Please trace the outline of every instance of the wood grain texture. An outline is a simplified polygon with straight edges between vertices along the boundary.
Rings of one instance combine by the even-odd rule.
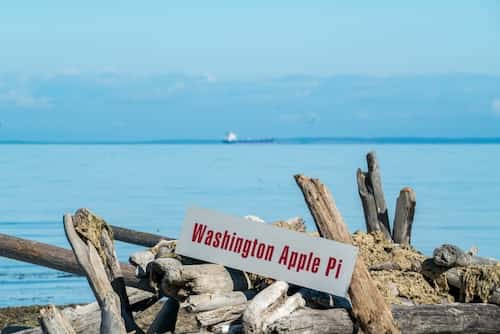
[[[115,293],[107,275],[106,270],[98,253],[94,246],[90,241],[84,242],[76,232],[74,226],[72,216],[68,214],[64,216],[64,227],[67,238],[73,250],[77,260],[84,272],[100,307],[101,311],[101,319],[100,334],[126,334],[125,324],[122,318],[119,298]]]
[[[392,310],[395,319],[402,332],[406,334],[434,334],[499,333],[500,323],[500,306],[485,304],[439,304],[437,305],[415,305],[411,306],[393,305]],[[322,334],[332,333],[341,334],[351,334],[355,332],[355,327],[346,310],[342,309],[316,310],[307,308],[293,313],[274,322],[268,329],[268,333],[281,334],[281,333]]]
[[[393,233],[392,238],[395,243],[406,245],[411,245],[411,235],[412,227],[414,219],[416,203],[416,195],[413,189],[406,187],[401,190],[396,203],[396,208],[394,221],[393,228]]]
[[[63,315],[53,304],[48,307],[40,310],[40,316],[39,321],[43,334],[77,334],[67,319]]]
[[[20,238],[0,233],[0,256],[34,264],[77,275],[84,276],[84,272],[77,262],[75,257],[72,251],[67,249],[48,244]],[[152,291],[147,280],[136,278],[134,267],[125,263],[120,263],[120,265],[126,285],[149,291]]]
[[[400,333],[400,332],[392,316],[391,310],[376,287],[362,259],[358,258],[356,262],[349,290],[349,295],[351,299],[353,315],[365,333],[369,334]],[[351,236],[343,219],[339,211],[336,206],[331,194],[326,187],[317,179],[312,179],[302,175],[296,175],[295,179],[304,196],[305,200],[321,236],[325,238],[351,244],[353,243]]]

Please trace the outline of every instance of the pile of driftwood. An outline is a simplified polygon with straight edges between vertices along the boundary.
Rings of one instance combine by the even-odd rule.
[[[462,303],[420,304],[407,298],[406,302],[391,305],[381,292],[379,281],[374,280],[374,271],[407,270],[392,261],[367,265],[361,256],[357,259],[347,299],[240,271],[182,256],[175,253],[176,240],[110,225],[87,209],[80,209],[73,215],[64,215],[64,228],[73,251],[0,234],[0,255],[37,264],[87,277],[97,302],[84,306],[59,309],[51,306],[41,311],[40,328],[26,329],[20,333],[207,333],[371,333],[500,333],[500,289],[498,285],[500,269],[496,260],[480,258],[473,251],[465,252],[452,245],[444,245],[435,250],[433,257],[412,266],[411,271],[422,273],[432,284],[441,284],[453,298]],[[357,180],[368,232],[383,234],[393,249],[410,246],[411,232],[415,209],[415,193],[409,188],[403,188],[397,202],[392,232],[382,188],[379,168],[374,153],[368,153],[368,172],[357,171]],[[320,237],[352,244],[354,241],[328,189],[318,180],[296,174],[295,178],[313,218]],[[113,239],[145,246],[146,250],[130,255],[129,264],[117,262]],[[305,226],[300,218],[274,223],[279,227],[305,232]]]

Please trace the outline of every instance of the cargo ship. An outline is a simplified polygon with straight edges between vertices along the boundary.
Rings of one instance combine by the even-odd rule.
[[[229,131],[223,139],[222,142],[227,144],[246,143],[272,143],[276,140],[274,138],[270,138],[254,139],[250,138],[242,139],[238,139],[238,137],[235,132]]]

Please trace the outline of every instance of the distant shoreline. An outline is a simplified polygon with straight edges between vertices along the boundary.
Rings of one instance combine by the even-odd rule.
[[[296,138],[274,138],[272,142],[265,142],[261,143],[255,142],[241,142],[231,143],[231,145],[296,145],[319,144],[500,144],[500,137],[466,137],[462,138],[444,137],[315,137],[298,137]],[[229,145],[218,139],[160,139],[158,140],[77,140],[72,141],[44,140],[0,140],[0,145],[215,145]]]

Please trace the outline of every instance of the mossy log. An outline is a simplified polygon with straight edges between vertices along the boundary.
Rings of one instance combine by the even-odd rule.
[[[114,291],[108,276],[105,265],[98,252],[91,240],[84,241],[78,234],[75,228],[72,216],[68,214],[64,216],[64,227],[68,241],[73,249],[76,259],[84,271],[91,288],[101,309],[101,319],[100,334],[126,334],[125,324],[122,318],[121,306],[119,297]]]

